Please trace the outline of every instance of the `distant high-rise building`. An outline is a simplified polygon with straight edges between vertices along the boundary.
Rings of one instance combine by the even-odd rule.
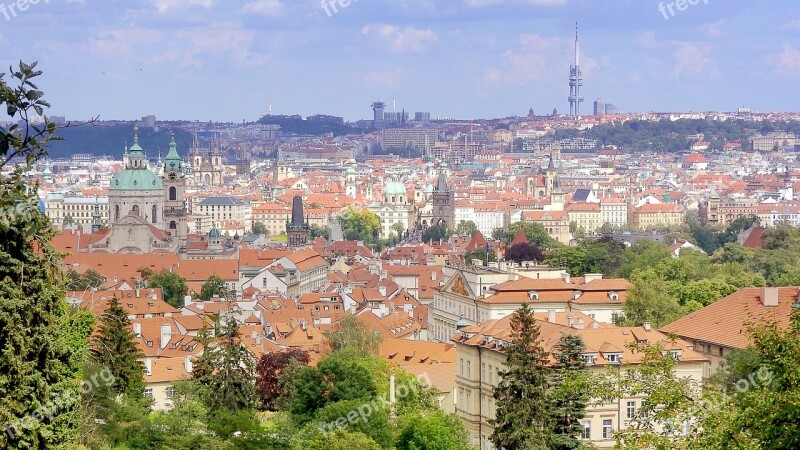
[[[153,128],[155,127],[156,121],[156,116],[154,115],[149,115],[147,116],[143,116],[140,123],[142,127]]]
[[[601,99],[603,98],[598,98],[594,103],[594,114],[595,116],[604,115],[606,114],[606,107],[605,102]]]
[[[611,103],[606,103],[605,106],[605,113],[610,115],[613,114],[618,114],[620,109],[613,104]]]
[[[372,104],[372,108],[374,113],[373,124],[374,128],[381,129],[385,127],[385,108],[386,106],[384,102],[377,101]]]
[[[580,90],[583,84],[583,80],[582,73],[580,69],[579,58],[579,45],[578,28],[576,22],[576,32],[574,48],[575,56],[574,65],[570,66],[569,84],[570,90],[569,100],[570,108],[570,115],[576,118],[580,116],[580,104],[585,100],[580,94]]]
[[[431,118],[430,112],[416,112],[414,118],[415,116],[414,120],[417,122],[421,122],[426,123],[430,121],[430,116]]]
[[[409,120],[409,114],[405,112],[386,112],[384,116],[386,125],[397,125],[407,123]]]

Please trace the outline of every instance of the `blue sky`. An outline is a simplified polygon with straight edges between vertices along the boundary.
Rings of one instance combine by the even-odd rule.
[[[572,55],[575,22],[580,22],[582,66],[585,79],[583,111],[589,111],[593,100],[600,97],[627,112],[647,111],[734,110],[742,105],[758,111],[800,111],[800,2],[796,0],[703,0],[670,14],[665,0],[358,0],[327,14],[320,0],[42,0],[13,15],[8,8],[18,0],[0,0],[0,63],[4,68],[18,60],[38,60],[45,73],[40,84],[54,106],[50,113],[76,118],[131,119],[153,113],[161,119],[252,121],[265,113],[271,98],[274,114],[335,114],[350,120],[370,117],[370,103],[378,99],[390,104],[396,95],[398,110],[431,112],[433,117],[488,118],[527,114],[529,107],[540,113],[568,111],[566,78]]]

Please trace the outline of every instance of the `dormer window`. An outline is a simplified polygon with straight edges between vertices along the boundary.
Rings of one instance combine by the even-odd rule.
[[[610,291],[608,294],[610,300],[613,301],[619,301],[619,293],[615,291]]]
[[[539,300],[539,295],[538,291],[535,291],[533,290],[528,292],[528,295],[531,300]]]
[[[582,354],[581,353],[580,358],[587,366],[594,365],[596,361],[596,354]]]
[[[612,364],[620,364],[622,360],[622,354],[618,353],[610,353],[604,355],[607,361]]]

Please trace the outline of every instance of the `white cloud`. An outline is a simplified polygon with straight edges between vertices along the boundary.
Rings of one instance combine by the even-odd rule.
[[[488,6],[493,6],[505,4],[517,4],[535,6],[564,6],[567,2],[567,0],[463,0],[466,5],[473,8],[480,8]]]
[[[720,21],[705,24],[701,26],[701,30],[708,38],[713,39],[719,39],[723,38],[727,36],[727,34],[722,28],[723,22],[724,24],[724,19],[718,20]]]
[[[286,11],[286,7],[281,0],[252,0],[245,3],[241,11],[246,14],[251,14],[270,17],[278,17],[283,15]]]
[[[393,51],[401,53],[410,52],[417,52],[426,48],[426,46],[434,44],[438,39],[437,35],[430,29],[424,29],[416,28],[412,26],[402,29],[394,25],[380,24],[375,24],[363,27],[362,31],[363,35],[374,36],[388,43]]]
[[[396,69],[384,71],[374,71],[369,73],[365,76],[364,80],[368,85],[383,88],[393,89],[398,86],[404,75],[403,69]]]
[[[179,67],[190,67],[199,68],[203,66],[203,55],[228,55],[232,57],[235,65],[239,67],[256,67],[266,62],[267,57],[255,53],[252,49],[254,38],[254,32],[246,29],[237,24],[229,22],[215,22],[210,25],[194,29],[183,30],[176,33],[177,41],[189,46],[183,50],[179,63]]]
[[[514,48],[507,49],[500,55],[501,59],[500,67],[495,67],[484,72],[484,80],[491,82],[496,82],[500,80],[524,84],[545,81],[555,81],[566,77],[568,73],[568,68],[574,57],[574,41],[557,38],[550,38],[535,34],[522,34],[519,39],[519,45]],[[582,53],[581,58],[581,69],[585,77],[599,66],[596,60]]]
[[[800,32],[800,19],[794,19],[783,25],[780,29],[780,31],[785,32]]]
[[[800,51],[788,43],[783,45],[781,51],[777,54],[769,58],[777,74],[781,76],[790,77],[800,77]]]
[[[710,55],[712,48],[710,45],[706,44],[686,42],[676,42],[678,47],[674,54],[675,60],[673,73],[677,78],[683,74],[688,74],[707,75],[713,78],[718,75],[718,71],[715,60]]]
[[[192,7],[197,6],[207,9],[212,8],[215,4],[217,0],[150,0],[151,2],[156,8],[159,14],[164,14],[171,11],[180,10]]]

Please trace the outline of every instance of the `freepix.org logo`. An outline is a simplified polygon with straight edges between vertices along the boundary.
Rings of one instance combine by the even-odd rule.
[[[665,20],[669,20],[671,17],[675,17],[678,13],[686,11],[690,6],[694,6],[702,3],[708,6],[709,0],[673,0],[675,1],[664,2],[660,2],[658,8]]]
[[[0,15],[5,16],[6,21],[10,21],[14,18],[16,18],[18,14],[26,12],[30,6],[39,4],[40,2],[49,3],[50,0],[18,0],[5,4],[0,0]]]
[[[328,17],[332,17],[335,14],[339,12],[339,8],[345,8],[349,7],[353,3],[359,0],[321,0],[321,6],[323,10],[324,10]]]

